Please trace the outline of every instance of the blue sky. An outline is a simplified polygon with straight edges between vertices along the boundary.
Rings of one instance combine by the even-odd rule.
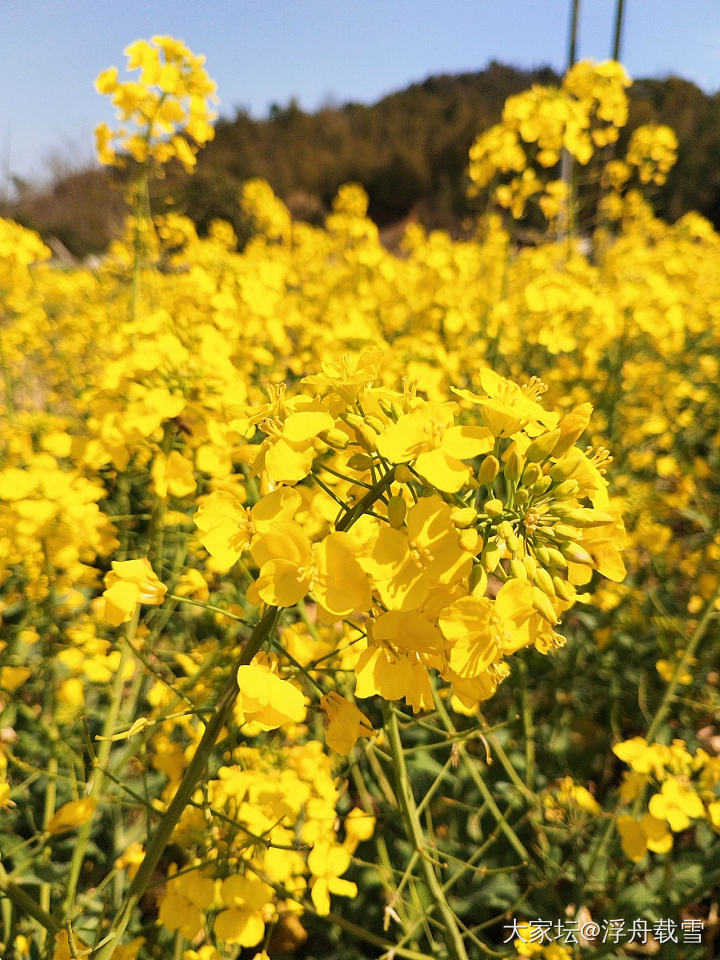
[[[328,101],[371,101],[433,73],[478,70],[492,58],[526,67],[548,63],[561,70],[565,64],[570,0],[0,0],[0,193],[9,172],[32,177],[42,174],[52,153],[76,162],[92,161],[92,130],[100,119],[110,120],[111,113],[92,87],[95,75],[107,66],[124,64],[122,49],[134,39],[165,32],[183,39],[195,52],[206,54],[209,74],[218,82],[221,114],[232,115],[237,106],[265,116],[270,103],[286,104],[293,95],[306,110]],[[712,93],[720,88],[720,0],[627,0],[622,59],[633,76],[683,75]],[[614,0],[581,0],[580,56],[606,59],[609,53]]]

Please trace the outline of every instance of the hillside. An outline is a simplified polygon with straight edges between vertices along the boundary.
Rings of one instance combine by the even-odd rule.
[[[178,169],[152,188],[158,204],[186,211],[203,231],[214,217],[231,220],[241,240],[248,232],[241,219],[236,200],[243,181],[251,177],[265,177],[298,217],[319,222],[339,184],[352,180],[362,183],[370,197],[370,214],[382,228],[412,216],[430,227],[444,227],[457,235],[469,210],[465,196],[465,171],[468,147],[477,133],[498,120],[505,98],[536,83],[555,83],[559,77],[550,69],[524,70],[494,62],[477,73],[433,76],[369,105],[350,103],[307,113],[294,104],[273,107],[266,119],[256,120],[244,113],[218,121],[215,140],[200,154],[196,175],[190,178]],[[680,142],[679,161],[656,203],[660,212],[672,221],[689,209],[698,209],[718,225],[720,221],[720,95],[707,95],[692,83],[677,77],[637,80],[631,89],[631,117],[626,136],[638,125],[656,120],[674,127]],[[122,221],[122,174],[98,169],[72,172],[41,192],[26,185],[18,200],[5,206],[3,214],[62,242],[76,257],[103,249]]]

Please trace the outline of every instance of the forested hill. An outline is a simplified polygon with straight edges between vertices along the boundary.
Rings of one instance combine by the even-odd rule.
[[[158,202],[171,197],[175,206],[190,213],[202,231],[215,216],[233,221],[241,238],[245,229],[236,203],[242,182],[251,177],[265,177],[296,215],[314,221],[321,220],[339,184],[352,180],[362,182],[371,197],[370,213],[381,227],[411,216],[431,227],[445,227],[457,233],[468,212],[464,177],[468,148],[476,134],[499,119],[505,98],[536,83],[558,83],[559,77],[549,68],[527,71],[494,62],[481,72],[434,76],[370,105],[350,103],[306,113],[295,104],[272,108],[267,119],[256,121],[243,112],[218,122],[215,140],[200,153],[197,172],[191,179],[177,170],[156,188]],[[708,95],[686,79],[637,80],[631,89],[631,115],[627,134],[640,124],[655,121],[673,126],[680,141],[679,161],[657,201],[662,214],[673,220],[688,209],[697,209],[720,225],[720,94]],[[115,174],[95,170],[73,173],[58,180],[51,189],[41,192],[25,187],[19,202],[4,211],[47,236],[56,236],[77,256],[103,248],[121,218],[120,192],[110,184]]]

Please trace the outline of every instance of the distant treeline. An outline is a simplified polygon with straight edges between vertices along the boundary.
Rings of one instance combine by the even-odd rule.
[[[158,206],[187,212],[202,233],[215,217],[232,221],[241,242],[250,230],[237,205],[242,182],[253,177],[266,178],[296,217],[320,222],[340,183],[359,181],[370,195],[370,214],[380,227],[388,227],[412,216],[430,228],[443,227],[458,235],[468,215],[465,174],[469,146],[478,133],[499,119],[505,99],[535,83],[556,84],[560,77],[549,68],[526,71],[495,62],[477,73],[433,76],[370,105],[350,103],[306,113],[295,103],[271,108],[268,119],[255,120],[242,111],[217,123],[215,140],[200,152],[196,174],[190,178],[177,168],[152,187]],[[697,209],[720,227],[720,94],[708,95],[691,82],[678,78],[636,80],[631,89],[631,114],[625,137],[640,124],[659,121],[675,129],[680,145],[678,163],[655,202],[660,214],[673,221],[689,209]],[[92,169],[59,175],[50,188],[39,190],[17,180],[18,198],[4,204],[3,214],[60,241],[75,257],[102,250],[119,228],[124,210],[122,186],[129,173]]]

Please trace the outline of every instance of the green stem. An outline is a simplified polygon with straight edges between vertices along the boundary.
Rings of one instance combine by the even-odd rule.
[[[394,479],[394,467],[389,472],[382,477],[358,502],[353,509],[348,512],[337,522],[336,527],[337,531],[344,531],[348,529],[362,516],[369,510],[380,497],[391,485]]]
[[[406,767],[401,738],[396,714],[391,707],[385,706],[385,723],[391,750],[399,800],[408,836],[419,856],[420,865],[428,892],[436,907],[446,933],[446,944],[450,957],[454,960],[468,960],[466,949],[458,925],[457,920],[447,901],[441,884],[435,872],[433,864],[426,851],[424,837]]]
[[[109,960],[115,951],[136,907],[152,878],[155,869],[183,812],[205,772],[208,761],[222,728],[226,725],[239,692],[235,668],[219,698],[214,712],[207,724],[203,735],[170,803],[149,843],[144,857],[130,885],[120,909],[112,922],[107,941],[101,949],[93,953],[94,960]],[[249,664],[272,633],[279,617],[279,609],[273,606],[268,609],[249,637],[235,667]]]
[[[529,694],[527,679],[527,665],[523,659],[519,657],[519,673],[521,693],[521,706],[525,739],[525,758],[526,762],[525,781],[527,788],[531,793],[534,789],[536,756],[535,737],[535,728],[531,702]]]
[[[506,837],[523,861],[529,863],[531,858],[529,853],[501,812],[475,764],[465,751],[464,745],[458,743],[458,748],[464,765],[474,782],[492,814]],[[458,733],[439,695],[435,692],[435,703],[443,723],[447,730],[454,735]]]
[[[138,607],[134,617],[127,629],[127,641],[122,644],[121,656],[111,690],[110,703],[106,714],[102,733],[103,739],[100,744],[95,761],[91,787],[88,796],[97,800],[101,795],[105,778],[104,771],[107,767],[113,743],[110,738],[114,734],[118,719],[125,685],[125,670],[133,655],[130,645],[138,624],[140,607]],[[63,909],[64,915],[68,918],[74,908],[78,881],[83,861],[92,830],[94,817],[91,817],[81,828],[73,853]]]
[[[708,601],[696,628],[676,666],[671,680],[667,687],[662,700],[654,715],[647,732],[646,739],[648,743],[652,742],[654,736],[666,717],[672,704],[678,686],[687,666],[697,649],[706,632],[709,623],[715,612],[715,603],[720,595],[720,581],[714,592]]]
[[[61,924],[44,909],[18,885],[0,876],[0,897],[9,899],[18,909],[23,914],[31,917],[39,923],[44,930],[53,935],[59,932],[63,929]]]

